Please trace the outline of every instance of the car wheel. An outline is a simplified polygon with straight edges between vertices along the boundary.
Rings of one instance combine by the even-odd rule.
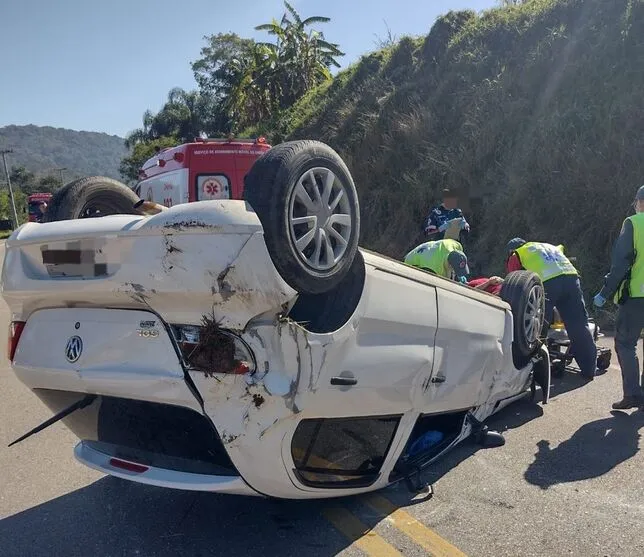
[[[499,296],[510,305],[512,309],[514,326],[513,357],[515,367],[520,368],[525,367],[539,346],[540,337],[544,322],[545,308],[545,295],[542,282],[537,274],[529,271],[515,271],[508,274],[505,279]]]
[[[263,226],[265,241],[273,263],[284,280],[299,293],[316,294],[327,292],[339,284],[350,270],[358,249],[360,226],[360,213],[357,193],[351,174],[342,159],[332,148],[318,141],[304,140],[279,144],[258,158],[245,178],[244,197],[258,216]]]
[[[115,214],[140,214],[133,207],[140,200],[128,186],[110,178],[99,176],[90,176],[72,181],[54,193],[48,206],[43,222],[48,222],[105,216]]]

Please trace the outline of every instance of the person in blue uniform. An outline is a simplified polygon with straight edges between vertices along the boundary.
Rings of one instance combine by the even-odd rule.
[[[460,208],[458,208],[458,198],[456,194],[450,190],[446,189],[443,192],[442,203],[431,210],[424,223],[424,232],[427,237],[432,240],[440,240],[445,238],[445,234],[450,222],[454,219],[461,219],[459,238],[453,238],[459,240],[464,240],[463,236],[466,236],[470,228]]]

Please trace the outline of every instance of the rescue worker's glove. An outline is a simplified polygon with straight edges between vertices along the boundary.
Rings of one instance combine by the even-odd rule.
[[[606,298],[600,293],[597,293],[593,299],[593,304],[597,307],[603,307],[606,302]]]
[[[438,227],[438,231],[441,232],[445,232],[449,226],[450,222],[451,221],[447,221]]]
[[[466,277],[462,276],[458,279],[461,284],[467,284],[467,280]]]

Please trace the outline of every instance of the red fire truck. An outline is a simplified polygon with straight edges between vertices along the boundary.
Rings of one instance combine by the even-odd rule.
[[[42,219],[43,213],[40,208],[42,203],[49,203],[53,193],[45,192],[30,194],[27,199],[28,219],[29,222],[40,222]]]

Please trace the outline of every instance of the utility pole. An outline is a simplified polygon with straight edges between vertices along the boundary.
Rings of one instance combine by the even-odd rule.
[[[55,170],[59,172],[60,174],[61,186],[65,184],[64,179],[63,171],[67,170],[66,166],[62,168],[56,168]]]
[[[13,210],[14,218],[14,230],[19,227],[19,222],[15,204],[15,202],[11,184],[10,177],[7,165],[6,159],[6,155],[14,152],[10,149],[0,150],[0,152],[2,155],[4,167],[8,188],[9,196]]]

